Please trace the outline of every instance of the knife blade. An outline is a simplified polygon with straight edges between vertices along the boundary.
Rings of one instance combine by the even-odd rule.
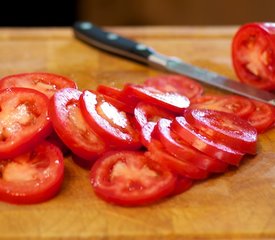
[[[82,21],[75,23],[73,27],[75,36],[78,39],[90,45],[100,49],[138,62],[165,70],[171,72],[184,75],[197,80],[201,82],[218,88],[236,94],[266,103],[275,106],[275,95],[270,92],[258,89],[243,83],[233,80],[214,72],[187,63],[178,58],[164,55],[156,51],[152,48],[143,44],[124,37],[112,32],[106,31],[90,22]]]

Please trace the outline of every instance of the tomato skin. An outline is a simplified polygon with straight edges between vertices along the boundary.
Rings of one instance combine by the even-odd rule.
[[[231,113],[227,113],[214,110],[202,109],[187,109],[184,114],[184,116],[188,123],[208,135],[214,141],[220,142],[230,147],[231,148],[245,153],[256,154],[257,148],[257,130],[253,127],[245,120]]]
[[[240,81],[251,85],[257,88],[268,90],[275,90],[275,23],[262,23],[256,22],[242,25],[238,30],[234,36],[232,43],[232,60],[235,71]]]
[[[49,100],[45,95],[33,89],[19,88],[9,88],[7,89],[0,90],[0,109],[1,107],[0,116],[0,159],[12,158],[30,150],[34,147],[52,132],[52,127],[48,112],[48,108]]]
[[[171,194],[171,196],[179,195],[180,194],[186,191],[192,187],[194,183],[194,181],[192,179],[181,176],[178,176],[177,179],[174,190],[173,191]]]
[[[6,76],[4,78],[0,79],[0,89],[3,89],[13,87],[21,87],[34,89],[43,93],[50,98],[58,90],[64,88],[77,88],[77,86],[75,82],[67,77],[52,73],[38,72],[33,72],[29,73],[23,73]]]
[[[68,147],[73,153],[82,158],[88,161],[93,162],[101,154],[107,150],[107,146],[101,137],[96,134],[91,127],[87,124],[82,115],[80,108],[79,99],[82,93],[82,92],[76,89],[70,88],[64,88],[64,89],[57,91],[53,97],[51,98],[49,108],[50,116],[52,120],[53,126],[57,134],[60,138]]]
[[[176,177],[168,170],[162,166],[146,157],[143,152],[131,151],[115,151],[107,153],[98,160],[93,166],[90,173],[90,177],[93,188],[96,194],[101,198],[113,204],[124,206],[137,206],[150,204],[160,200],[170,194],[175,188]]]
[[[193,128],[186,120],[183,116],[179,116],[174,119],[171,125],[171,129],[176,132],[178,136],[185,140],[189,144],[200,151],[214,158],[216,158],[229,164],[238,166],[244,154],[244,153],[234,150],[221,143],[212,140],[197,129]]]
[[[185,76],[179,75],[162,75],[164,76],[159,76],[148,78],[144,83],[145,86],[147,86],[155,88],[163,92],[175,92],[179,94],[183,95],[191,99],[201,96],[204,90],[201,84]]]
[[[167,92],[162,92],[156,89],[151,87],[147,87],[143,85],[133,84],[126,84],[122,92],[126,95],[133,96],[140,99],[142,101],[144,101],[161,107],[173,112],[178,113],[182,113],[184,109],[188,107],[190,103],[189,99],[185,96],[177,93]]]
[[[227,164],[214,158],[208,156],[187,144],[184,140],[180,139],[171,129],[171,125],[172,121],[165,119],[160,119],[157,124],[156,129],[155,127],[158,137],[158,138],[163,145],[166,150],[175,157],[179,156],[182,158],[198,167],[207,171],[210,173],[215,172],[225,172],[227,169]]]
[[[100,95],[94,92],[88,91],[86,90],[81,94],[80,99],[80,107],[84,117],[88,124],[93,128],[95,132],[103,138],[109,144],[113,147],[120,149],[124,149],[133,150],[138,149],[142,146],[139,140],[139,134],[133,126],[131,116],[121,111],[111,104],[105,100],[103,95]]]
[[[1,173],[0,184],[0,200],[3,201],[15,204],[32,204],[47,201],[57,195],[60,190],[64,176],[64,161],[62,153],[58,147],[45,141],[44,141],[29,152],[11,159],[0,161],[0,169]]]

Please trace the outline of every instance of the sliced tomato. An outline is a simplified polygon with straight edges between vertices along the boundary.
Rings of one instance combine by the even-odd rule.
[[[157,123],[155,122],[148,122],[144,125],[143,126],[141,130],[140,136],[140,140],[143,146],[148,148],[148,147],[152,140],[155,127]]]
[[[163,92],[174,92],[187,97],[190,99],[195,98],[202,95],[202,94],[204,90],[201,84],[200,84],[194,80],[182,75],[162,75],[164,76],[159,76],[153,77],[146,79],[144,85],[147,86],[155,88]]]
[[[227,164],[214,158],[208,156],[199,151],[188,144],[182,139],[177,136],[178,135],[171,130],[171,125],[172,121],[165,119],[160,119],[157,124],[156,131],[158,135],[158,139],[160,140],[164,147],[168,152],[176,157],[182,158],[200,168],[205,170],[209,172],[224,172],[227,168]]]
[[[209,175],[207,171],[200,168],[199,168],[193,164],[185,160],[184,157],[175,157],[166,151],[164,147],[161,143],[161,142],[155,139],[153,139],[148,146],[148,152],[145,154],[154,161],[159,162],[160,164],[165,166],[175,173],[177,175],[186,177],[192,179],[205,179]]]
[[[175,187],[176,177],[168,170],[145,156],[143,152],[131,151],[118,151],[109,153],[101,157],[93,166],[91,172],[91,182],[96,194],[103,199],[114,204],[126,206],[137,206],[152,203],[158,201],[167,196],[173,191]]]
[[[161,107],[177,113],[182,113],[184,109],[188,107],[190,103],[189,99],[185,96],[181,95],[177,93],[169,92],[162,92],[154,88],[141,85],[133,84],[128,84],[123,88],[123,93],[126,95],[133,96],[140,99],[142,101],[148,102],[150,103]]]
[[[246,153],[255,154],[257,150],[257,130],[252,126],[245,120],[231,113],[227,113],[214,110],[202,109],[187,109],[184,114],[184,116],[189,124],[210,136],[212,140],[222,143],[228,146],[233,149]]]
[[[82,93],[82,92],[76,89],[70,88],[65,88],[55,93],[51,99],[49,108],[50,116],[52,120],[53,126],[57,134],[60,138],[68,147],[72,152],[80,157],[92,162],[101,154],[106,151],[107,147],[104,140],[99,136],[94,131],[86,122],[82,115],[79,105],[79,99]]]
[[[161,118],[165,118],[170,119],[172,120],[175,116],[175,114],[165,109],[163,109],[158,106],[149,103],[143,102],[139,102],[141,103],[138,103],[134,110],[134,114],[137,125],[137,126],[140,130],[146,123],[151,122],[156,122]]]
[[[92,129],[114,148],[121,149],[137,149],[141,147],[141,144],[139,140],[139,133],[133,126],[131,116],[127,115],[125,112],[121,111],[104,99],[104,96],[87,90],[83,92],[80,98],[80,107],[85,119]]]
[[[268,90],[275,90],[275,23],[250,23],[249,24],[245,24],[240,27],[234,36],[232,43],[232,59],[234,68],[239,80],[247,84],[249,84],[257,88]]]
[[[0,159],[11,158],[30,150],[37,144],[40,142],[52,132],[52,127],[48,112],[48,98],[43,94],[33,89],[19,88],[10,88],[6,89],[0,90]]]
[[[191,106],[189,107],[193,108],[208,109],[231,113],[235,114],[241,117],[245,117],[249,115],[255,110],[255,106],[251,100],[250,99],[235,95],[204,95],[206,96],[199,97],[193,100]]]
[[[189,144],[200,151],[212,157],[233,165],[239,165],[240,161],[245,153],[240,152],[229,147],[217,141],[212,140],[211,138],[201,131],[192,127],[186,120],[183,116],[178,116],[173,121],[171,125],[171,129],[181,138]]]
[[[58,193],[62,185],[64,173],[64,162],[62,153],[58,147],[45,141],[38,145],[31,151],[18,156],[17,157],[0,161],[0,200],[16,204],[30,204],[42,202],[50,199]]]
[[[176,182],[175,187],[172,193],[171,194],[172,196],[180,194],[186,191],[192,187],[194,183],[194,181],[192,179],[184,177],[185,176],[178,176]]]
[[[274,107],[268,104],[263,103],[258,101],[254,101],[254,105],[256,106],[255,111],[254,111],[246,118],[249,123],[254,127],[256,128],[258,133],[262,133],[264,132],[271,127],[275,120],[275,112]]]
[[[49,98],[58,90],[64,88],[77,88],[77,87],[76,83],[72,80],[66,77],[59,75],[51,73],[38,72],[34,72],[32,73],[24,73],[12,75],[7,76],[1,79],[0,80],[0,89],[8,88],[13,87],[18,87],[29,88],[37,90],[43,93],[49,97]]]

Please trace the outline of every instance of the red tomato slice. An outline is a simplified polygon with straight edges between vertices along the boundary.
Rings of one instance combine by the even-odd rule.
[[[227,170],[227,164],[214,158],[209,157],[196,149],[187,144],[184,140],[180,139],[171,129],[171,125],[172,121],[165,119],[160,119],[157,124],[156,130],[158,135],[159,140],[160,140],[164,147],[168,152],[176,157],[183,158],[196,166],[209,172],[223,172]]]
[[[144,102],[140,102],[140,104],[139,102],[135,108],[134,113],[134,114],[137,125],[137,126],[140,130],[146,123],[151,122],[156,122],[161,118],[165,118],[170,119],[172,120],[175,116],[176,115],[172,113],[165,109],[163,109],[158,106],[148,103]]]
[[[271,105],[256,101],[254,101],[254,103],[256,107],[255,111],[254,111],[247,117],[247,121],[254,127],[256,128],[258,133],[262,133],[266,131],[274,122],[275,118],[275,112],[274,107],[271,106]]]
[[[189,144],[200,151],[212,157],[233,165],[238,165],[244,154],[229,147],[219,142],[214,141],[205,134],[197,129],[193,128],[185,119],[182,115],[174,119],[171,125],[171,128],[178,136],[184,140]]]
[[[154,133],[153,135],[154,129],[157,123],[153,122],[148,122],[142,127],[140,136],[140,140],[143,146],[147,147],[147,149],[152,140]]]
[[[18,156],[14,158],[0,161],[0,200],[16,204],[30,204],[42,202],[48,200],[56,195],[60,189],[63,181],[64,171],[64,162],[62,152],[54,145],[44,141],[29,152]]]
[[[268,90],[275,90],[275,23],[250,23],[244,25],[239,28],[234,37],[232,43],[232,55],[233,65],[236,73],[239,79],[243,82],[251,85],[257,88]]]
[[[57,91],[51,99],[49,108],[50,116],[52,120],[53,126],[57,134],[60,138],[70,149],[73,153],[89,161],[93,162],[101,154],[106,151],[107,147],[105,143],[94,131],[86,122],[82,115],[81,111],[79,107],[79,99],[82,92],[76,89],[70,88],[64,88],[64,89]]]
[[[139,134],[136,130],[132,125],[131,116],[127,115],[126,113],[121,111],[111,104],[104,99],[103,95],[97,94],[90,91],[84,91],[80,98],[80,104],[81,110],[87,122],[94,130],[98,134],[107,142],[112,146],[118,149],[137,149],[141,147],[141,144],[139,140]]]
[[[241,117],[245,117],[249,115],[255,110],[255,106],[251,100],[240,96],[234,95],[204,95],[206,96],[199,97],[193,100],[192,103],[190,107],[193,108],[217,110],[219,111],[231,113],[235,114]]]
[[[148,146],[148,150],[150,150],[145,154],[154,161],[155,161],[165,166],[175,173],[177,175],[186,177],[192,179],[204,179],[209,176],[208,175],[208,171],[204,170],[185,160],[184,157],[175,157],[166,151],[160,141],[153,139]]]
[[[182,193],[186,191],[192,187],[193,186],[193,182],[195,182],[191,179],[187,178],[183,176],[178,176],[176,182],[175,187],[172,193],[171,192],[171,196],[177,195]]]
[[[114,204],[126,206],[133,206],[144,205],[158,201],[162,198],[168,196],[175,188],[176,177],[168,170],[145,156],[143,152],[129,151],[118,151],[109,153],[100,158],[93,166],[91,172],[91,179],[92,185],[96,194],[103,199]]]
[[[255,154],[257,149],[257,132],[255,128],[250,125],[247,121],[231,113],[227,113],[214,110],[202,109],[187,109],[184,114],[184,116],[188,123],[206,134],[211,137],[212,140],[223,143],[233,149],[246,153]]]
[[[66,77],[51,73],[35,72],[33,73],[28,73],[18,74],[7,76],[1,79],[0,80],[0,89],[8,88],[13,87],[21,87],[34,89],[39,91],[43,93],[49,97],[50,98],[57,90],[68,87],[69,88],[77,88],[76,83],[72,80]]]
[[[123,91],[125,95],[134,96],[138,98],[142,101],[148,102],[177,113],[182,113],[184,109],[188,107],[190,104],[190,102],[188,98],[182,95],[176,93],[170,92],[162,92],[156,89],[151,87],[147,87],[142,85],[129,84],[124,87]]]
[[[200,96],[201,96],[204,90],[201,84],[185,76],[177,75],[166,75],[162,76],[158,76],[150,78],[147,79],[144,84],[146,86],[152,87],[157,89],[163,92],[174,92],[187,97],[190,99]]]
[[[51,122],[48,115],[48,98],[43,94],[33,89],[21,88],[10,88],[6,89],[0,90],[0,159],[11,158],[30,150],[52,132]]]

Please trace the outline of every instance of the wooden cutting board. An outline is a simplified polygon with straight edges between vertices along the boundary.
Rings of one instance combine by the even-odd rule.
[[[259,136],[258,152],[256,156],[246,157],[238,169],[233,169],[226,173],[195,184],[190,190],[180,195],[151,206],[132,208],[124,208],[108,204],[102,201],[95,196],[88,180],[88,172],[73,164],[70,157],[66,158],[65,180],[59,195],[50,201],[41,204],[26,206],[17,206],[0,202],[0,239],[143,239],[262,239],[275,238],[275,130],[271,130]],[[0,29],[0,77],[11,74],[24,72],[43,71],[58,73],[70,77],[76,81],[81,89],[94,89],[99,83],[120,87],[126,82],[141,83],[148,77],[164,74],[164,73],[99,51],[84,44],[75,39],[71,29],[7,29]],[[155,27],[117,28],[111,30],[150,45],[162,53],[177,56],[190,63],[216,71],[231,78],[235,78],[231,63],[230,46],[236,27],[207,27],[201,28],[175,27],[171,28]],[[206,92],[216,92],[216,89],[206,88]]]

